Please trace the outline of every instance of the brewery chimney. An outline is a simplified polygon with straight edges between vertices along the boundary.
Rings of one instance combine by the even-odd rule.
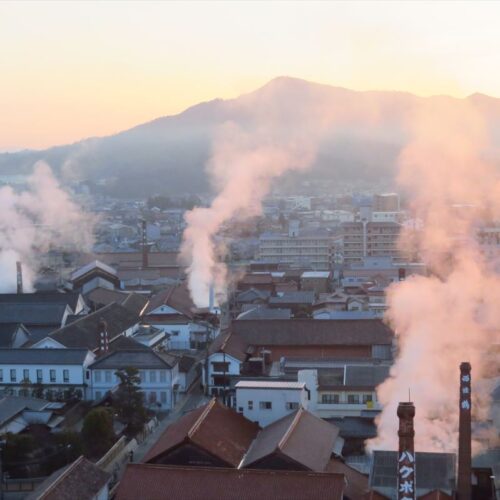
[[[148,267],[148,255],[147,234],[147,223],[145,219],[142,219],[142,268],[145,269]]]
[[[17,294],[22,294],[23,292],[23,282],[22,267],[22,263],[19,261],[16,262],[17,283]]]
[[[416,496],[415,452],[414,451],[414,425],[415,407],[412,402],[400,402],[398,406],[397,413],[399,420],[399,428],[398,432],[399,440],[399,448],[397,466],[397,495],[398,500],[415,500]]]
[[[98,355],[102,355],[107,353],[109,349],[109,341],[107,329],[107,324],[105,320],[101,318],[99,322],[98,343]]]
[[[471,364],[463,361],[460,365],[460,392],[459,399],[460,403],[459,412],[459,437],[458,460],[458,483],[457,487],[458,493],[458,500],[470,500],[471,496],[471,373]]]

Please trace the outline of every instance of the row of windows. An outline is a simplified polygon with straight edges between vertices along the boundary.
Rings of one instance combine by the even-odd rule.
[[[39,383],[44,383],[44,375],[42,369],[31,370],[27,369],[17,370],[19,369],[11,369],[7,371],[9,376],[5,382],[16,383],[16,382]],[[53,369],[49,369],[49,377],[48,381],[51,383],[56,383],[58,379],[64,383],[70,383],[70,375],[68,369],[59,370]],[[4,369],[0,369],[0,383],[4,381]]]
[[[159,394],[155,391],[151,391],[149,392],[142,392],[144,400],[147,404],[153,404],[159,402],[162,404],[167,404],[167,391],[159,391]],[[106,395],[106,391],[95,391],[95,400],[99,401],[101,399]]]
[[[372,394],[347,394],[347,401],[342,401],[342,403],[353,404],[358,404],[362,403],[365,404],[373,401]],[[340,394],[323,394],[321,397],[321,404],[341,404]]]
[[[260,401],[259,404],[259,409],[262,410],[271,410],[272,408],[272,402],[270,401]],[[300,407],[298,402],[287,402],[284,407],[288,410],[296,410]],[[248,410],[253,410],[254,405],[252,400],[249,400],[247,403]],[[239,411],[243,411],[243,408],[240,407]]]
[[[138,372],[142,384],[148,382],[153,383],[157,383],[158,379],[160,383],[167,383],[167,370],[152,370],[148,371],[142,370]],[[94,370],[94,382],[99,383],[103,382],[108,383],[112,383],[115,377],[115,370]],[[159,371],[159,377],[157,376]]]

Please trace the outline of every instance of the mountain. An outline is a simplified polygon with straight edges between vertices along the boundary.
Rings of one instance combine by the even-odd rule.
[[[218,99],[196,105],[177,115],[163,117],[111,136],[87,139],[74,144],[55,147],[41,151],[29,150],[0,154],[0,175],[28,173],[37,160],[46,160],[62,178],[76,178],[94,181],[101,178],[116,178],[112,188],[115,194],[138,194],[196,192],[206,191],[210,184],[204,168],[210,154],[213,136],[218,127],[229,120],[244,127],[250,121],[255,110],[266,110],[290,120],[300,119],[300,113],[293,113],[299,102],[302,110],[312,107],[331,110],[341,118],[342,126],[331,130],[321,144],[314,167],[307,176],[311,178],[379,179],[393,175],[396,159],[406,136],[408,114],[426,102],[447,100],[451,106],[458,106],[464,100],[443,96],[424,98],[407,93],[388,91],[376,91],[360,92],[287,77],[278,77],[254,92],[229,100]],[[493,143],[500,144],[500,99],[478,94],[465,98],[484,118]],[[499,161],[500,155],[497,150],[491,154]]]

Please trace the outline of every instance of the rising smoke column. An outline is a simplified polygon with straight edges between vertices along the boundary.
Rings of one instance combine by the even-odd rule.
[[[89,249],[93,241],[92,230],[93,218],[83,212],[70,198],[67,192],[61,188],[48,165],[39,161],[34,167],[33,174],[29,177],[27,190],[18,193],[10,186],[0,187],[0,292],[14,292],[16,288],[16,261],[21,261],[23,265],[23,279],[26,291],[30,291],[40,263],[39,256],[51,248],[69,248],[81,250]]]
[[[307,99],[303,102],[284,99],[281,104],[268,100],[255,100],[249,94],[241,100],[226,104],[239,116],[244,118],[237,123],[228,121],[219,127],[215,137],[208,169],[214,181],[218,194],[208,208],[198,207],[187,213],[185,217],[187,224],[183,237],[182,256],[188,267],[188,284],[192,298],[198,307],[208,306],[210,285],[214,286],[217,295],[226,296],[227,268],[220,260],[224,250],[217,245],[216,236],[225,223],[244,219],[261,213],[261,201],[269,191],[272,180],[289,171],[299,171],[308,168],[314,161],[319,142],[326,127],[332,124],[332,112]]]
[[[500,186],[497,170],[481,157],[488,146],[485,131],[480,117],[466,100],[458,106],[442,99],[426,103],[411,119],[412,138],[400,157],[399,183],[411,200],[411,209],[425,224],[416,237],[403,233],[401,242],[403,249],[408,241],[416,242],[420,254],[432,273],[430,277],[414,276],[389,288],[387,318],[396,332],[399,352],[390,377],[376,391],[384,409],[377,420],[378,437],[367,444],[370,448],[397,449],[396,410],[399,401],[406,401],[409,387],[416,406],[416,449],[423,451],[455,451],[458,443],[458,368],[461,361],[471,361],[474,386],[473,406],[476,416],[484,419],[488,410],[488,382],[484,378],[491,366],[486,357],[491,345],[499,342],[500,310],[500,278],[493,262],[486,260],[477,243],[475,235],[477,223],[498,221],[500,214]]]

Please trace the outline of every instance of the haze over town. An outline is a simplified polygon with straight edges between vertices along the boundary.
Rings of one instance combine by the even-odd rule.
[[[1,79],[0,97],[0,429],[6,496],[60,500],[70,488],[80,498],[154,499],[171,498],[497,499],[500,473],[500,73],[493,63],[500,43],[496,2],[359,2],[5,2],[0,5]]]

